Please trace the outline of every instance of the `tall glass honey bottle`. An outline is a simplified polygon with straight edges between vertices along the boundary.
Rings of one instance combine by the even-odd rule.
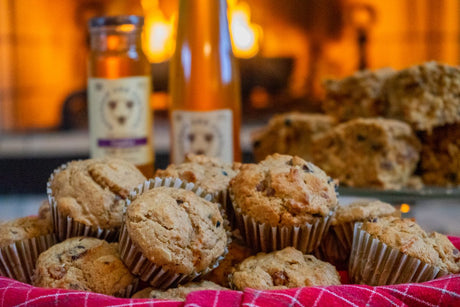
[[[171,136],[171,163],[181,163],[186,153],[204,154],[208,156],[215,157],[227,162],[241,161],[240,139],[241,105],[240,78],[236,61],[233,55],[227,18],[226,0],[180,0],[177,35],[175,53],[171,61],[169,86],[171,95],[170,108]]]
[[[137,16],[109,16],[93,18],[89,21],[91,44],[91,49],[89,57],[88,82],[88,101],[90,144],[90,157],[115,157],[127,160],[133,163],[149,178],[153,175],[152,114],[150,107],[151,78],[150,65],[142,50],[141,43],[141,33],[143,25],[143,17]]]

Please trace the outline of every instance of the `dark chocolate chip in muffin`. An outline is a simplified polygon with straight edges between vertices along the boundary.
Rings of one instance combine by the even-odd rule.
[[[266,182],[263,181],[259,182],[256,186],[256,190],[260,192],[264,191],[266,189],[265,184],[265,183]]]

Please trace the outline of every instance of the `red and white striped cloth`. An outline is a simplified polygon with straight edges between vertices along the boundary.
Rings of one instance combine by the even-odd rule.
[[[460,306],[460,273],[427,282],[374,287],[363,285],[354,285],[346,284],[339,286],[317,287],[307,287],[282,290],[273,290],[267,291],[248,289],[244,291],[199,291],[190,293],[185,302],[151,299],[122,299],[95,293],[58,289],[47,289],[34,287],[5,277],[0,277],[0,306],[125,306],[190,307],[227,306],[235,307],[240,306],[252,307],[305,306]],[[460,237],[449,237],[455,246],[460,249]],[[342,275],[346,281],[346,274]]]

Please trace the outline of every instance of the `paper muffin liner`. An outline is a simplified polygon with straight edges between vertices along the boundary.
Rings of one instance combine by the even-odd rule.
[[[111,228],[107,229],[92,225],[87,225],[75,220],[71,217],[61,212],[58,207],[51,188],[51,183],[56,175],[61,171],[67,168],[68,164],[64,164],[53,171],[47,183],[47,194],[51,212],[53,227],[59,241],[63,241],[68,238],[73,237],[80,236],[93,237],[111,242],[117,242],[119,235],[119,228]]]
[[[354,222],[349,222],[331,226],[331,232],[333,232],[339,244],[338,248],[344,253],[348,254],[347,258],[348,258],[351,252],[352,243],[353,243],[354,226],[355,222],[353,221]]]
[[[232,201],[235,214],[237,228],[240,230],[241,235],[248,246],[257,251],[269,252],[282,249],[291,246],[305,253],[311,253],[318,247],[323,237],[329,229],[333,212],[332,211],[325,217],[317,217],[314,223],[307,223],[297,226],[272,226],[267,223],[259,223],[254,218],[242,213],[242,210]]]
[[[119,244],[120,250],[120,256],[122,260],[131,272],[133,274],[139,277],[142,281],[147,282],[154,288],[165,289],[189,282],[200,278],[215,269],[224,258],[228,252],[228,246],[231,241],[231,237],[228,220],[226,219],[226,215],[222,211],[222,206],[218,206],[223,215],[223,225],[227,233],[227,244],[222,255],[217,258],[215,262],[202,271],[189,274],[184,274],[178,273],[165,269],[160,265],[155,264],[144,256],[140,248],[137,247],[131,239],[127,230],[126,224],[123,222],[120,234]],[[214,197],[201,188],[196,186],[192,183],[188,183],[177,178],[161,178],[157,177],[147,181],[143,184],[132,190],[126,202],[125,211],[131,202],[144,192],[154,188],[163,186],[167,187],[180,188],[192,191],[197,195],[208,201],[213,201]]]
[[[349,264],[349,272],[350,280],[354,283],[364,284],[373,286],[406,283],[416,283],[428,281],[448,274],[450,273],[439,268],[423,262],[421,260],[403,253],[397,249],[389,246],[377,239],[372,237],[369,233],[361,229],[363,223],[357,222],[354,227],[354,236]]]
[[[13,279],[30,284],[34,268],[39,255],[53,245],[57,243],[57,240],[55,234],[49,234],[23,240],[20,240],[6,246],[0,248],[0,274]]]
[[[348,266],[348,261],[351,249],[346,249],[338,239],[336,233],[331,229],[329,229],[328,233],[324,236],[318,248],[314,250],[313,254],[318,258],[324,261],[332,263],[339,270],[347,270]]]
[[[136,293],[139,287],[139,279],[137,278],[136,277],[130,285],[129,285],[123,290],[119,292],[115,295],[116,297],[125,298],[131,298],[134,293]]]

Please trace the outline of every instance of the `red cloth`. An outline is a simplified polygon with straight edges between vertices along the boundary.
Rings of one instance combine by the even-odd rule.
[[[94,306],[98,307],[107,306],[141,306],[174,307],[190,306],[197,307],[220,306],[274,307],[283,306],[460,306],[460,273],[427,282],[374,287],[363,285],[348,285],[321,287],[307,287],[282,290],[273,290],[267,291],[247,289],[243,292],[239,291],[199,291],[190,293],[185,302],[148,299],[121,299],[95,293],[58,289],[47,289],[34,287],[5,277],[0,277],[0,306]],[[460,237],[449,237],[455,246],[460,249]]]

